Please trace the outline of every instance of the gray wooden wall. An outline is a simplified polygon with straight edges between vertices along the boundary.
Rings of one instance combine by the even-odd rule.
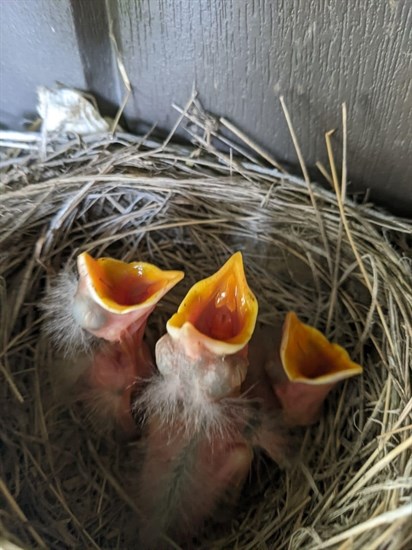
[[[121,101],[123,93],[110,42],[108,20],[112,21],[114,32],[133,86],[133,95],[125,109],[130,130],[137,130],[139,119],[169,129],[177,116],[171,107],[172,102],[185,104],[194,83],[206,108],[233,121],[279,159],[294,163],[296,158],[278,99],[283,94],[293,118],[306,160],[312,166],[317,159],[325,160],[324,131],[340,125],[340,103],[346,101],[349,111],[349,175],[355,189],[371,188],[373,198],[399,212],[412,215],[412,144],[411,52],[412,13],[411,0],[83,0],[0,0],[1,73],[0,122],[9,127],[18,127],[23,117],[35,111],[35,88],[39,84],[51,85],[55,80],[96,93],[103,110],[111,113]],[[339,133],[335,142],[341,146]]]

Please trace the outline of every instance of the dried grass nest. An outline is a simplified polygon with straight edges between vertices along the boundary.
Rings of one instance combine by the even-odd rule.
[[[235,131],[224,119],[218,125],[192,101],[181,113],[178,123],[191,134],[192,146],[177,145],[172,133],[165,142],[123,133],[82,138],[53,138],[32,134],[2,136],[0,216],[0,335],[1,535],[24,548],[135,548],[136,509],[126,484],[132,468],[129,448],[94,433],[80,408],[53,399],[57,356],[41,332],[42,312],[37,307],[54,276],[65,266],[72,266],[78,252],[85,250],[130,261],[137,258],[187,272],[185,281],[166,297],[151,320],[150,330],[157,337],[164,331],[164,324],[190,285],[218,267],[234,249],[243,251],[249,283],[260,301],[259,323],[273,323],[291,309],[347,348],[353,359],[364,366],[364,375],[348,381],[329,396],[320,423],[299,433],[301,462],[295,471],[281,471],[264,458],[251,477],[232,522],[224,525],[209,524],[199,538],[197,548],[280,549],[411,549],[412,431],[411,367],[412,355],[411,223],[364,204],[345,199],[345,172],[339,185],[331,156],[333,192],[311,183],[293,177],[243,135],[245,145],[232,144],[219,128]],[[223,140],[231,149],[230,154],[215,149],[213,140]]]

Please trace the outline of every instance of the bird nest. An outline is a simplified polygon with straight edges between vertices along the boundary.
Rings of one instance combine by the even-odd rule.
[[[330,393],[318,424],[293,434],[297,456],[293,468],[282,470],[264,456],[256,461],[231,520],[208,523],[197,539],[196,548],[406,549],[412,540],[410,525],[412,477],[411,386],[412,300],[410,243],[412,223],[345,198],[345,169],[339,184],[330,148],[331,191],[310,182],[303,164],[305,181],[290,175],[263,151],[224,120],[210,119],[193,100],[181,114],[178,124],[191,135],[192,145],[179,145],[172,134],[164,141],[122,133],[84,137],[49,138],[36,134],[3,135],[1,164],[3,173],[0,203],[0,286],[1,341],[0,430],[1,437],[0,526],[2,537],[24,548],[135,548],[138,510],[129,488],[133,473],[133,443],[122,443],[95,430],[82,407],[57,393],[60,358],[42,332],[43,312],[38,306],[56,274],[72,267],[80,251],[123,259],[151,261],[164,269],[183,269],[187,277],[165,297],[150,319],[148,331],[154,342],[165,330],[165,324],[190,286],[220,267],[232,252],[241,249],[250,286],[259,300],[259,324],[276,324],[291,310],[346,348],[354,361],[364,366],[364,375],[349,380]],[[214,147],[219,140],[227,149]],[[227,136],[235,131],[235,143]]]

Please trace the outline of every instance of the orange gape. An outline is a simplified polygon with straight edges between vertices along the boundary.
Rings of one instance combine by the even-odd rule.
[[[211,287],[208,291],[212,295],[208,295],[203,299],[198,295],[198,304],[192,301],[191,305],[186,305],[187,322],[191,322],[195,327],[200,332],[213,339],[226,341],[232,339],[241,332],[245,321],[246,313],[239,298],[241,294],[238,290],[237,280],[234,275],[229,275],[226,280],[219,279],[210,283]]]
[[[318,420],[323,402],[330,391],[339,381],[362,373],[362,367],[351,360],[347,352],[337,344],[330,343],[322,333],[314,328],[301,322],[294,312],[288,312],[283,327],[280,348],[279,362],[274,351],[272,360],[266,362],[266,370],[272,381],[273,390],[279,400],[289,425],[310,425]]]
[[[140,262],[127,263],[109,258],[103,258],[95,260],[85,252],[78,258],[83,258],[82,262],[85,267],[91,283],[90,288],[94,289],[97,300],[108,309],[119,313],[142,306],[148,301],[156,301],[176,283],[183,278],[183,273],[178,271],[163,271],[151,264]]]
[[[289,380],[317,385],[330,382],[334,382],[362,373],[362,367],[351,360],[346,350],[336,344],[330,343],[324,335],[316,329],[301,322],[294,312],[289,312],[284,323],[281,347],[281,357],[284,368]]]
[[[121,341],[123,331],[135,332],[143,326],[159,300],[176,284],[184,277],[183,271],[164,271],[151,264],[140,262],[127,263],[109,258],[103,258],[96,260],[86,253],[82,253],[78,258],[78,266],[80,277],[78,291],[75,297],[73,311],[75,318],[80,325],[97,337],[112,341]]]
[[[258,306],[256,299],[248,286],[244,272],[241,252],[237,252],[213,275],[196,283],[190,290],[175,313],[167,324],[167,331],[173,339],[187,344],[187,350],[198,354],[199,350],[194,349],[200,346],[216,354],[233,354],[245,348],[253,333],[256,321]]]

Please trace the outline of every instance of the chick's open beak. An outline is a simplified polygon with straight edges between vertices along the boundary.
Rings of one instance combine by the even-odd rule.
[[[258,308],[257,300],[248,286],[244,270],[241,252],[237,252],[213,275],[195,284],[190,290],[182,302],[178,310],[167,323],[167,331],[173,339],[179,339],[183,342],[188,355],[197,356],[200,348],[204,348],[217,355],[234,354],[245,348],[251,337],[255,326]]]
[[[74,301],[73,314],[79,324],[94,335],[110,341],[118,341],[125,330],[137,331],[144,323],[158,301],[176,284],[185,276],[182,271],[164,271],[151,264],[140,262],[129,263],[109,258],[94,259],[87,253],[81,253],[78,258],[78,267],[80,278],[78,290]]]
[[[295,313],[289,311],[284,324],[280,352],[281,361],[287,380],[274,384],[274,390],[280,401],[290,424],[299,425],[309,425],[317,420],[325,397],[337,382],[362,373],[362,367],[351,360],[347,352],[337,344],[330,343],[322,333],[314,328],[301,322]]]

